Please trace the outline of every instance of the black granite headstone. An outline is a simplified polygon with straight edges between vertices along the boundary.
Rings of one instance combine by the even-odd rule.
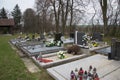
[[[114,58],[116,51],[116,39],[114,37],[111,41],[111,58]]]
[[[117,41],[116,44],[116,52],[115,59],[120,60],[120,42]]]
[[[116,60],[120,60],[120,42],[118,41],[114,38],[115,39],[112,39],[111,52],[111,58]]]
[[[77,32],[77,38],[76,36],[77,41],[76,39],[77,42],[75,42],[79,45],[82,45],[86,43],[87,42],[83,40],[83,35],[84,37],[85,33],[79,32]]]
[[[61,41],[61,39],[62,33],[58,33],[56,34],[55,35],[54,40],[57,41]]]
[[[101,33],[99,33],[95,32],[94,34],[93,32],[92,40],[103,41],[103,37]]]
[[[70,33],[70,38],[74,38],[75,36],[75,34],[74,33]]]

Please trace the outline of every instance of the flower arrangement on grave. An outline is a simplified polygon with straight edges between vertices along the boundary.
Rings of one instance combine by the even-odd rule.
[[[58,53],[57,51],[58,58],[63,59],[65,58],[65,53],[67,52],[63,51],[59,51]]]
[[[94,41],[95,42],[92,42],[93,47],[98,47],[99,44],[98,43]]]
[[[85,43],[82,45],[88,45],[88,42],[89,44],[92,37],[85,34],[83,37],[83,40],[81,40]]]
[[[92,37],[90,36],[85,34],[83,37],[83,40],[90,41]]]
[[[64,43],[61,41],[57,41],[56,46],[60,46],[59,47]]]
[[[48,47],[59,46],[60,47],[61,46],[63,42],[61,41],[56,41],[52,40],[54,41],[48,42],[45,43],[46,47]]]
[[[54,37],[54,41],[57,43],[55,45],[60,47],[61,46],[62,46],[63,41],[61,39],[62,34],[60,33],[56,33]]]
[[[76,55],[77,54],[81,54],[81,50],[79,46],[77,45],[71,45],[73,46],[69,46],[67,47],[67,51],[68,53]]]
[[[55,46],[55,41],[50,41],[52,42],[47,42],[45,43],[46,47],[50,47]]]

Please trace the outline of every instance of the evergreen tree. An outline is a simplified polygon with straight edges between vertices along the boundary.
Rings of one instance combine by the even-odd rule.
[[[22,15],[21,11],[17,3],[12,12],[13,19],[14,17],[15,24],[17,27],[21,24],[20,23]]]
[[[6,11],[5,11],[4,7],[3,7],[0,12],[0,18],[8,18],[7,15]]]

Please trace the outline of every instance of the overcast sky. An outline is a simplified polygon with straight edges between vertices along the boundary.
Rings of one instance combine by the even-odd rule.
[[[0,9],[4,7],[5,9],[11,12],[11,10],[12,12],[16,4],[18,4],[22,12],[24,12],[26,8],[34,8],[35,4],[34,6],[35,0],[0,0]]]
[[[21,12],[23,12],[28,8],[33,8],[34,10],[35,6],[35,0],[0,0],[0,9],[4,7],[10,14],[11,10],[12,12],[16,4],[18,4],[21,10]],[[98,14],[100,10],[100,7],[98,1],[98,0],[91,0],[89,3],[89,5],[85,7],[86,14],[85,12],[84,14],[84,19],[86,22],[87,23],[89,23],[90,19],[91,19],[95,12],[94,8],[93,10],[93,5],[94,5],[97,11]],[[112,4],[115,8],[116,3],[114,2],[117,0],[111,0],[112,2]],[[99,16],[98,18],[99,15],[96,15],[94,20],[96,20],[94,22],[98,21],[95,19],[99,19]],[[83,0],[85,2],[90,0]],[[94,4],[91,2],[92,1],[94,2]],[[85,22],[81,22],[81,23],[85,23]]]

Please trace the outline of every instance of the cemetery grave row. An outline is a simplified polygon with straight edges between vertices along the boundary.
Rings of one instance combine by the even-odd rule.
[[[80,52],[80,54],[78,54],[77,53],[78,48],[79,49],[81,49],[81,45],[85,48],[85,46],[89,46],[87,45],[94,40],[95,43],[101,42],[102,41],[102,37],[100,35],[102,34],[95,33],[93,37],[93,39],[89,36],[84,33],[78,32],[77,31],[74,33],[70,33],[70,38],[67,38],[63,37],[61,33],[56,34],[54,37],[55,38],[48,37],[50,36],[40,35],[39,39],[36,39],[34,34],[33,36],[32,34],[32,38],[30,38],[27,34],[24,39],[20,37],[16,39],[11,40],[11,43],[14,45],[20,50],[31,58],[33,59],[33,61],[41,66],[46,68],[47,67],[55,66],[56,65],[61,64],[75,60],[79,59],[85,56],[88,56],[85,54],[81,54],[83,52]],[[67,51],[64,55],[65,55],[63,59],[62,59],[58,56],[61,56],[56,54],[59,52],[61,52],[62,51]],[[76,48],[73,44],[73,47],[70,47],[67,49],[62,45],[66,44],[70,44],[68,43],[70,43],[74,44],[73,43],[77,46]],[[87,48],[95,50],[94,49],[93,47],[99,48],[102,46],[99,47],[99,45],[95,45],[97,46],[89,47]],[[42,58],[40,59],[37,57],[41,56]],[[78,55],[75,55],[73,54],[77,54]],[[80,47],[78,47],[79,45]]]
[[[56,65],[61,64],[72,61],[73,60],[80,59],[78,58],[82,57],[86,55],[79,56],[71,54],[66,53],[62,55],[66,55],[64,57],[62,56],[64,58],[58,57],[62,54],[60,52],[60,55],[56,54],[60,51],[66,51],[63,45],[61,45],[64,44],[73,43],[73,39],[72,38],[68,38],[66,39],[63,37],[61,37],[61,34],[57,34],[55,37],[55,39],[50,38],[52,39],[50,39],[45,36],[44,40],[41,41],[33,40],[33,37],[31,40],[27,35],[24,39],[19,37],[18,39],[14,39],[10,41],[13,45],[14,45],[20,50],[31,58],[38,64],[41,66],[47,68],[45,67],[50,67]],[[56,42],[60,43],[59,42],[59,41],[63,43],[61,44],[59,45],[55,45],[57,44]],[[37,55],[37,57],[42,56],[41,60],[40,58],[36,58]]]
[[[31,40],[27,35],[25,38],[20,38],[20,37],[16,39],[11,40],[10,42],[14,45],[20,50],[27,55],[38,65],[44,68],[47,68],[59,65],[66,63],[69,63],[73,61],[79,60],[84,57],[89,56],[88,54],[84,54],[82,51],[84,48],[90,51],[95,51],[101,53],[106,53],[108,55],[108,59],[115,59],[119,60],[120,58],[120,54],[119,56],[120,50],[120,42],[114,39],[113,38],[111,47],[107,47],[108,45],[106,43],[102,42],[102,37],[100,33],[94,33],[92,37],[85,34],[86,33],[78,32],[76,31],[75,33],[71,33],[70,36],[70,38],[67,38],[67,39],[60,34],[55,35],[54,38],[50,38],[43,35],[42,38],[36,39],[34,35],[33,35]],[[64,44],[70,44],[68,43],[72,43],[72,46],[70,46],[66,48],[65,49]],[[53,70],[52,72],[53,73],[49,72],[49,68],[48,71],[48,73],[54,75],[54,74]],[[70,74],[70,69],[67,73],[69,72]],[[69,77],[67,76],[69,79],[70,77],[69,75]],[[67,77],[65,75],[63,76]]]

